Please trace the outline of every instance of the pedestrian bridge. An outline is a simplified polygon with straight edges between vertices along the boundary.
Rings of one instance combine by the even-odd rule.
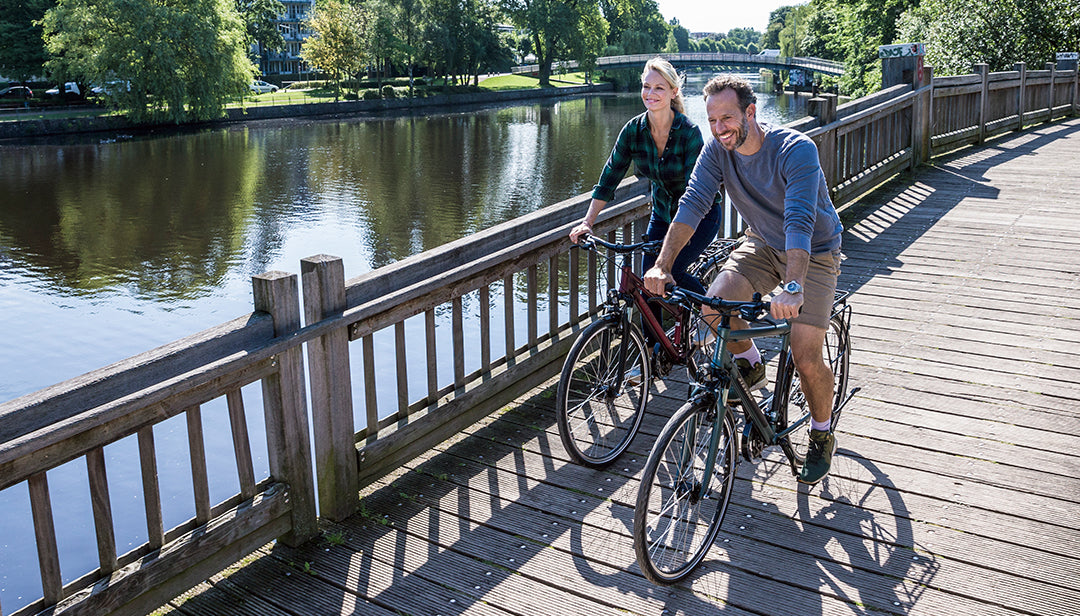
[[[810,72],[836,76],[843,75],[844,67],[842,63],[811,57],[792,57],[770,56],[734,53],[697,53],[640,54],[598,57],[596,63],[596,70],[639,69],[650,59],[658,56],[666,58],[676,67],[681,68],[714,66],[735,69],[759,69],[786,70],[801,69]],[[538,64],[512,67],[512,74],[538,74],[540,69]],[[552,67],[553,73],[562,70],[576,70],[580,64],[576,61],[555,62]]]
[[[800,488],[775,455],[739,468],[732,507],[713,549],[694,576],[675,587],[653,587],[635,567],[630,532],[637,478],[653,438],[687,388],[675,378],[657,382],[643,432],[615,466],[601,472],[570,464],[562,451],[552,410],[555,376],[575,335],[595,314],[598,293],[615,274],[570,245],[566,236],[589,202],[586,194],[347,281],[340,259],[322,255],[303,260],[300,276],[274,271],[253,277],[254,311],[198,334],[0,405],[0,489],[25,490],[31,507],[4,515],[33,518],[33,545],[18,557],[38,563],[42,593],[37,599],[3,595],[2,614],[288,616],[307,614],[533,616],[657,614],[803,615],[1074,614],[1080,602],[1080,410],[1080,300],[1080,211],[1076,204],[1080,134],[1077,70],[987,72],[983,64],[978,73],[895,87],[838,107],[830,96],[815,99],[814,116],[794,124],[817,142],[824,172],[846,226],[841,284],[854,308],[851,378],[861,391],[845,408],[834,471],[814,489]],[[69,504],[48,473],[71,462],[83,465],[92,507],[83,526],[97,553],[75,554],[59,549],[53,511]],[[597,233],[634,237],[649,219],[648,182],[629,177],[595,226]],[[191,472],[190,519],[166,525],[157,468],[187,462]],[[112,507],[139,497],[146,526],[116,529]],[[231,433],[232,451],[209,458],[205,443],[209,424]],[[119,465],[141,470],[141,487],[110,488],[108,473]],[[160,459],[156,442],[180,438],[187,460]],[[233,495],[209,490],[210,474],[239,486]],[[379,388],[395,392],[393,408],[380,408]],[[182,435],[160,426],[174,416],[187,428]],[[409,387],[412,370],[426,375],[426,388]],[[452,374],[436,369],[441,355],[454,358]],[[410,344],[426,351],[423,362],[404,352]],[[268,460],[268,473],[254,473],[254,459]],[[12,541],[0,524],[0,550]]]

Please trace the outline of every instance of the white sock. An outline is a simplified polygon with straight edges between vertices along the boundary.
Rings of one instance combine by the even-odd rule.
[[[824,431],[829,431],[831,427],[831,416],[830,419],[823,422],[819,422],[811,418],[811,430]]]
[[[746,351],[733,355],[734,358],[740,358],[745,359],[753,366],[761,361],[761,355],[755,344],[751,340],[751,347]]]

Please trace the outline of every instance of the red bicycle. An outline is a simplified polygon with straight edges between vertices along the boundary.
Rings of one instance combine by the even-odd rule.
[[[667,302],[646,290],[642,279],[633,269],[634,255],[658,253],[662,241],[627,244],[611,243],[590,235],[579,244],[583,249],[596,252],[605,260],[619,259],[621,272],[618,289],[610,289],[599,318],[584,329],[574,343],[563,365],[557,392],[556,409],[560,437],[566,451],[575,462],[593,468],[604,468],[627,449],[640,426],[647,405],[651,380],[667,376],[675,365],[687,366],[692,382],[711,357],[711,345],[704,344],[705,336],[698,334],[700,320],[690,310]],[[707,288],[738,240],[716,239],[689,270]],[[649,332],[648,344],[637,321]],[[654,312],[653,306],[659,306],[660,320]]]

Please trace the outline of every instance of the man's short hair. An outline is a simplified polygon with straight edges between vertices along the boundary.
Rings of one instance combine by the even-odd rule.
[[[742,77],[730,74],[722,74],[712,78],[705,86],[703,90],[706,101],[709,96],[720,93],[724,90],[729,88],[735,91],[737,96],[739,106],[741,111],[745,113],[749,105],[756,104],[756,96],[750,83]]]

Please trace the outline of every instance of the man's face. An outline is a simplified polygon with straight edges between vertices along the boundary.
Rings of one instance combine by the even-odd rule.
[[[706,110],[711,133],[716,140],[728,151],[734,151],[743,145],[749,132],[749,119],[756,114],[756,106],[752,104],[748,106],[745,113],[739,108],[737,93],[729,87],[716,94],[710,95],[706,101]]]

